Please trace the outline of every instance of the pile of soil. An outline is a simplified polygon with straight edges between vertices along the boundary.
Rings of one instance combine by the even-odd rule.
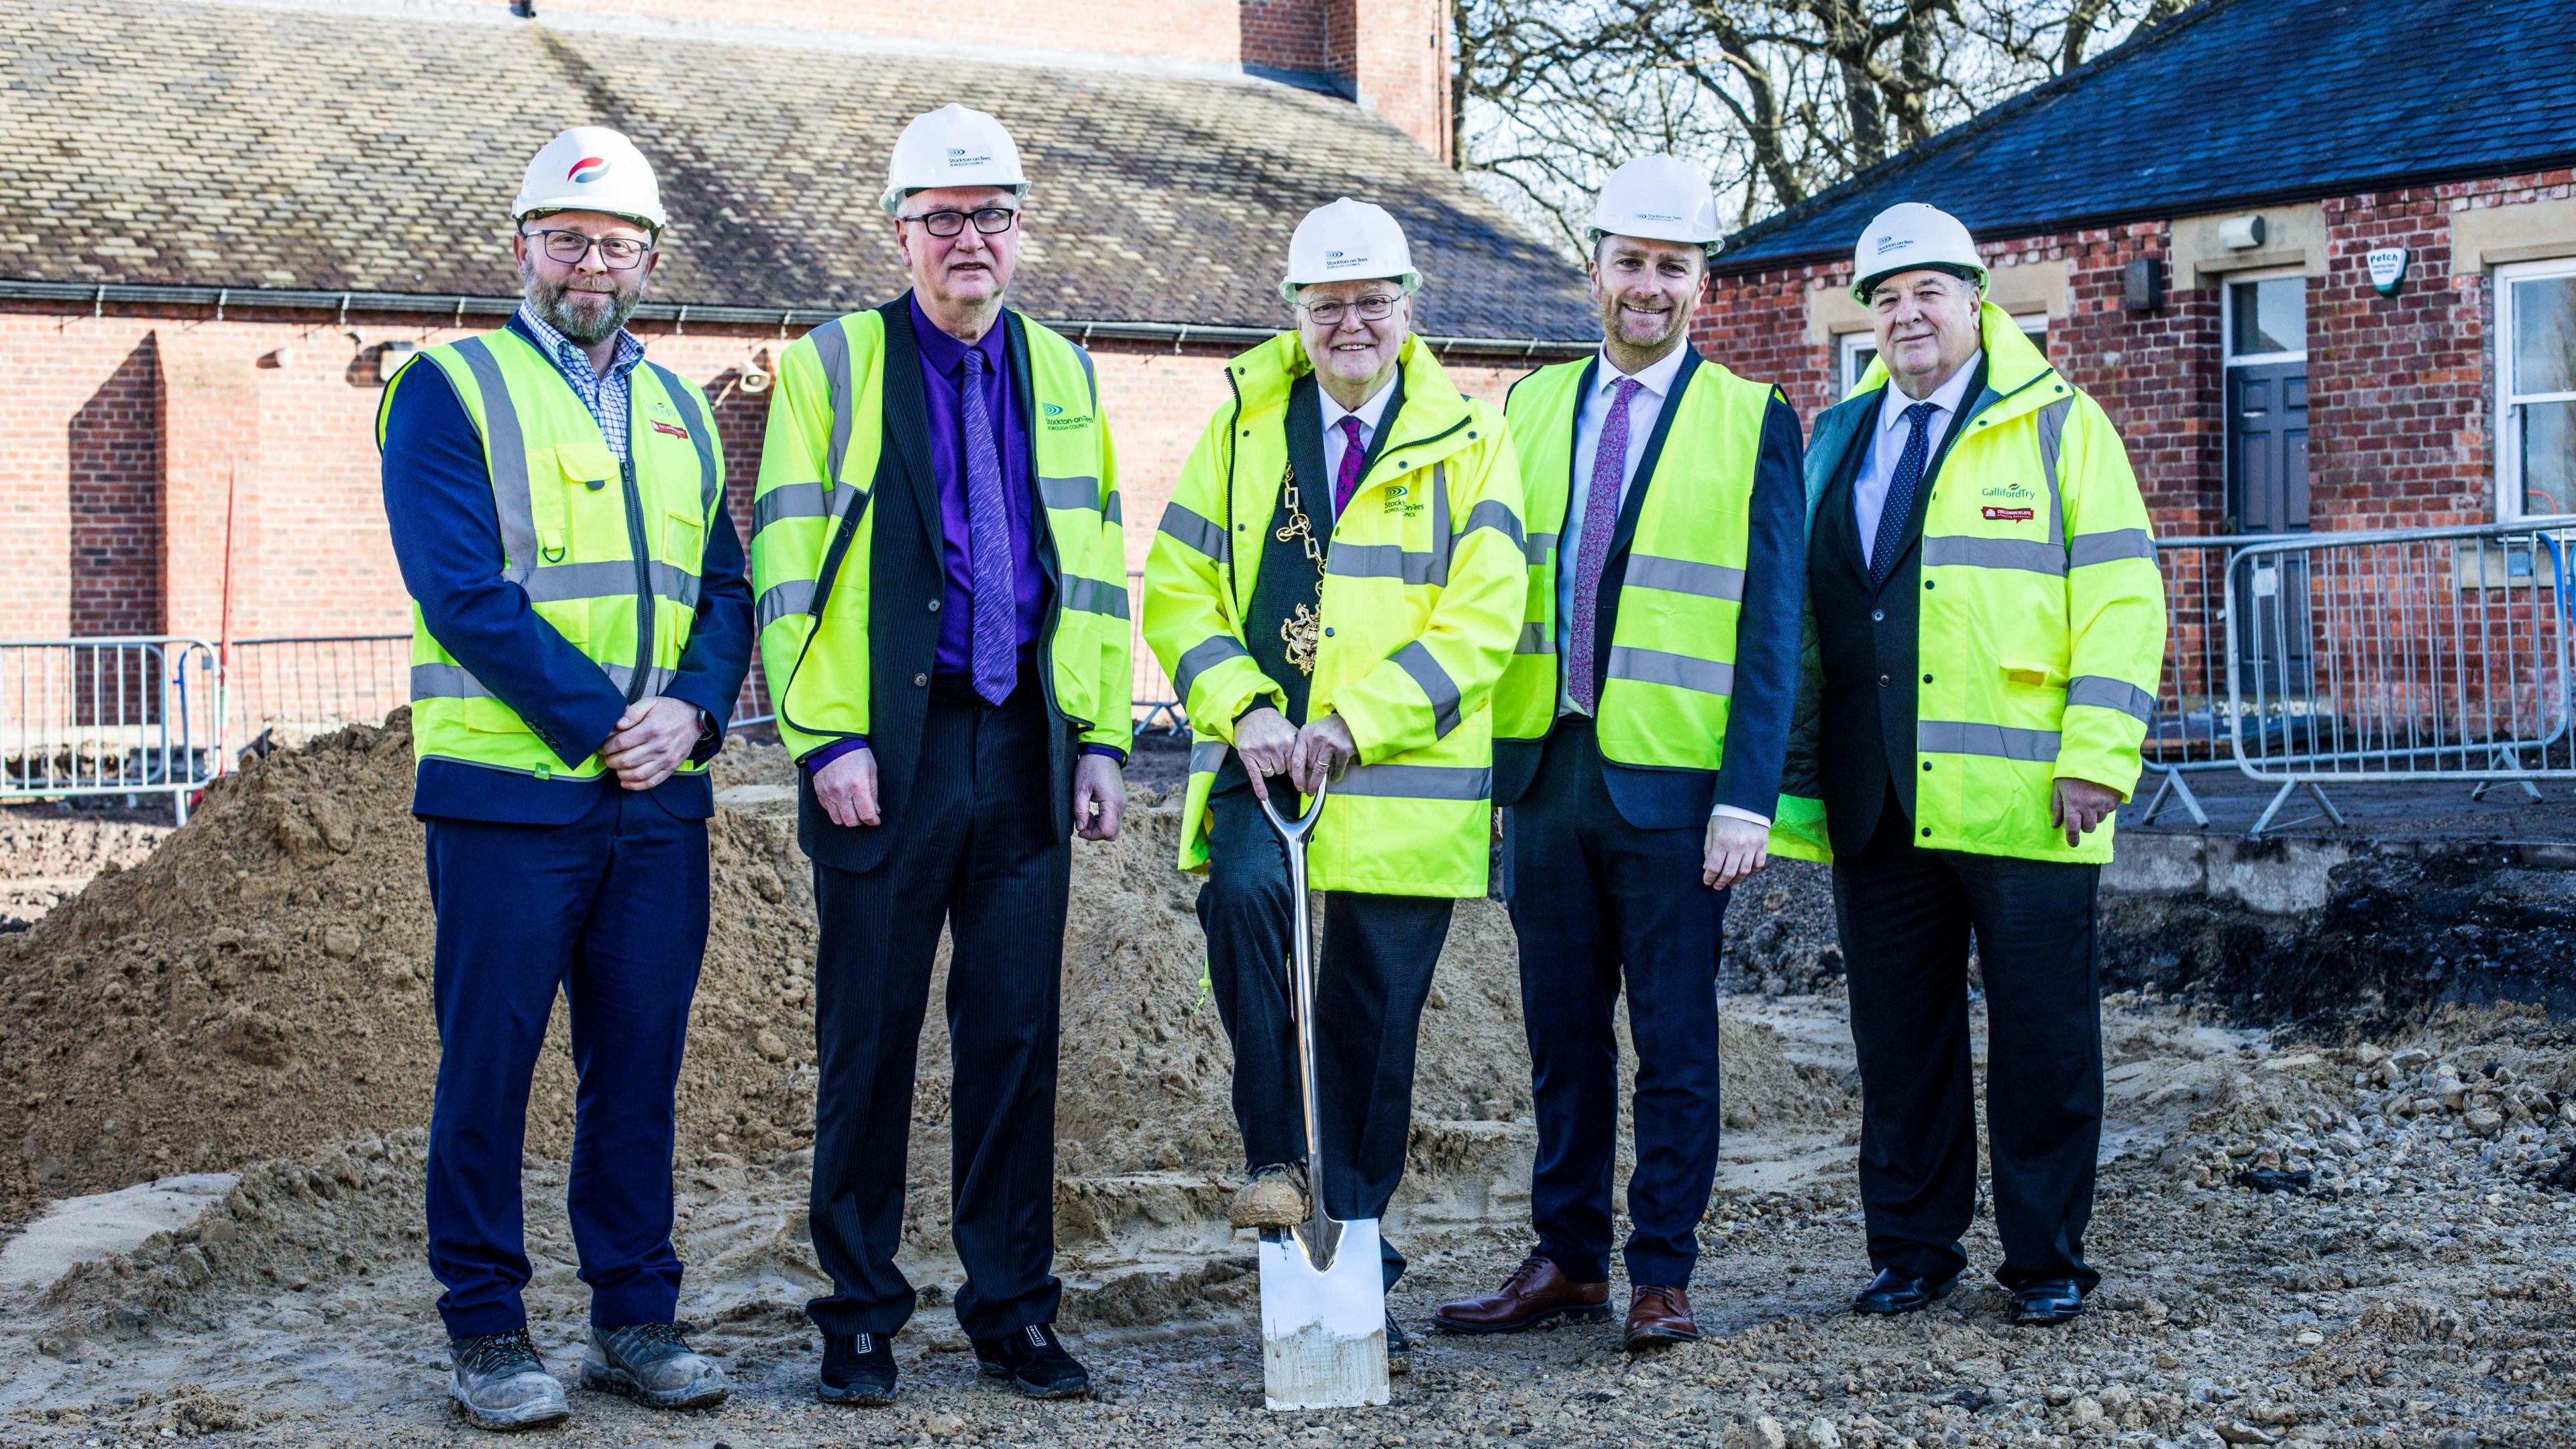
[[[0,859],[7,862],[6,879],[0,879],[0,934],[23,930],[75,894],[103,869],[137,866],[170,832],[167,809],[74,808],[71,801],[26,803],[0,809]]]
[[[426,1125],[438,1053],[429,988],[433,923],[422,869],[422,827],[408,812],[412,767],[407,713],[380,728],[357,726],[257,759],[210,791],[192,820],[137,867],[109,870],[31,929],[0,942],[0,1222],[19,1219],[44,1201],[182,1171],[224,1170]],[[1077,845],[1065,961],[1059,1136],[1060,1216],[1108,1234],[1135,1212],[1221,1214],[1217,1184],[1241,1167],[1228,1101],[1231,1060],[1204,977],[1204,942],[1192,908],[1198,882],[1173,870],[1180,794],[1138,787],[1118,842]],[[718,1168],[775,1159],[809,1145],[813,1128],[812,911],[809,871],[793,843],[791,764],[778,746],[734,742],[716,765],[720,809],[711,826],[712,927],[679,1095],[681,1161]],[[1527,1124],[1530,1108],[1512,931],[1498,903],[1462,901],[1424,1022],[1417,1096],[1417,1168],[1466,1168],[1458,1143]],[[1766,1029],[1729,1022],[1722,1048],[1730,1122],[1816,1120],[1848,1106],[1836,1074],[1790,1064]],[[942,952],[925,1029],[914,1138],[910,1235],[924,1248],[946,1239],[948,1078]],[[559,1160],[570,1149],[573,1078],[558,1012],[528,1110],[528,1152]],[[1746,897],[1730,925],[1758,932],[1764,906],[1814,913],[1814,903]],[[1184,1174],[1177,1203],[1139,1189],[1138,1175]]]

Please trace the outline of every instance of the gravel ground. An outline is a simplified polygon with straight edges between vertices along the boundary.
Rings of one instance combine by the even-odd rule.
[[[2576,1443],[2567,1376],[2576,1199],[2544,1181],[2576,1147],[2576,1038],[2532,1011],[2450,1012],[2399,1040],[2322,1048],[2212,1024],[2168,1003],[2119,995],[2106,1003],[2110,1123],[2090,1252],[2107,1277],[2090,1315],[2059,1330],[2010,1328],[2002,1292],[1979,1275],[1936,1309],[1898,1321],[1855,1319],[1842,1306],[1864,1274],[1847,1116],[1732,1132],[1693,1290],[1709,1340],[1640,1359],[1618,1352],[1611,1327],[1578,1327],[1492,1341],[1420,1336],[1415,1369],[1387,1410],[1280,1416],[1262,1410],[1244,1247],[1185,1209],[1147,1214],[1064,1246],[1068,1318],[1100,1387],[1089,1402],[1025,1405],[979,1379],[944,1303],[955,1264],[926,1256],[911,1266],[934,1302],[899,1341],[903,1398],[889,1410],[831,1410],[808,1397],[814,1343],[796,1308],[815,1280],[802,1238],[802,1156],[690,1172],[682,1181],[681,1242],[692,1273],[682,1308],[740,1387],[719,1410],[669,1417],[577,1389],[562,1445],[1469,1445],[1973,1446],[2327,1443],[2438,1449]],[[443,1358],[417,1240],[418,1140],[408,1135],[255,1169],[201,1225],[75,1275],[39,1302],[0,1305],[0,1350],[14,1365],[0,1400],[0,1443],[130,1445],[212,1433],[246,1445],[482,1443],[441,1400]],[[1404,1202],[1388,1227],[1416,1260],[1393,1305],[1418,1332],[1435,1303],[1502,1277],[1524,1248],[1525,1185],[1500,1176],[1483,1191]],[[583,1303],[559,1206],[561,1164],[532,1161],[529,1186],[540,1344],[569,1371]],[[1733,1001],[1730,1009],[1776,1028],[1792,1061],[1848,1068],[1846,1022],[1835,998],[1790,996]],[[1997,1254],[1982,1221],[1968,1246],[1981,1276]]]

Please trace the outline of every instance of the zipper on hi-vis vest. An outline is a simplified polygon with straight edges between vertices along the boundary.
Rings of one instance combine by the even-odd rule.
[[[651,683],[655,613],[651,574],[651,557],[635,467],[631,454],[621,463],[621,478],[637,587],[637,655],[626,694],[628,704],[638,701]]]

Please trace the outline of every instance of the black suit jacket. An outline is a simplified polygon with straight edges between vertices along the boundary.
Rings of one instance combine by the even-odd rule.
[[[1910,822],[1913,817],[1916,727],[1919,689],[1920,547],[1928,500],[1951,445],[1962,435],[1984,398],[1985,378],[1982,360],[1911,502],[1896,564],[1875,588],[1862,555],[1852,492],[1873,437],[1883,394],[1871,394],[1866,419],[1833,467],[1832,480],[1819,502],[1810,549],[1809,583],[1823,668],[1818,761],[1831,846],[1838,856],[1856,855],[1874,833],[1891,787]]]
[[[934,470],[917,342],[905,296],[878,308],[885,322],[881,424],[884,437],[867,507],[877,511],[866,585],[871,589],[869,632],[871,709],[869,747],[876,756],[881,825],[844,827],[831,823],[814,796],[810,772],[799,769],[799,842],[815,863],[854,872],[871,869],[884,859],[896,834],[918,770],[946,582],[938,480]],[[1045,578],[1045,610],[1033,666],[1024,666],[1023,691],[1033,683],[1042,691],[1050,726],[1046,777],[1026,786],[1044,796],[1027,804],[1050,810],[1056,836],[1069,837],[1076,730],[1056,705],[1049,662],[1061,597],[1058,559],[1035,477],[1035,448],[1028,448],[1029,472],[1016,483],[1030,494],[1035,551]],[[1025,328],[1017,313],[1005,310],[1002,321],[1024,426],[1036,417]],[[834,587],[857,583],[835,577],[835,563],[856,533],[860,514],[852,512],[826,561],[825,577]]]

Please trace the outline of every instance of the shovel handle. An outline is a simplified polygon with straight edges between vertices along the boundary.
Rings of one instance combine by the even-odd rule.
[[[1319,783],[1304,812],[1292,820],[1284,815],[1267,799],[1256,796],[1257,803],[1284,841],[1294,844],[1310,834],[1320,816],[1329,782]]]

